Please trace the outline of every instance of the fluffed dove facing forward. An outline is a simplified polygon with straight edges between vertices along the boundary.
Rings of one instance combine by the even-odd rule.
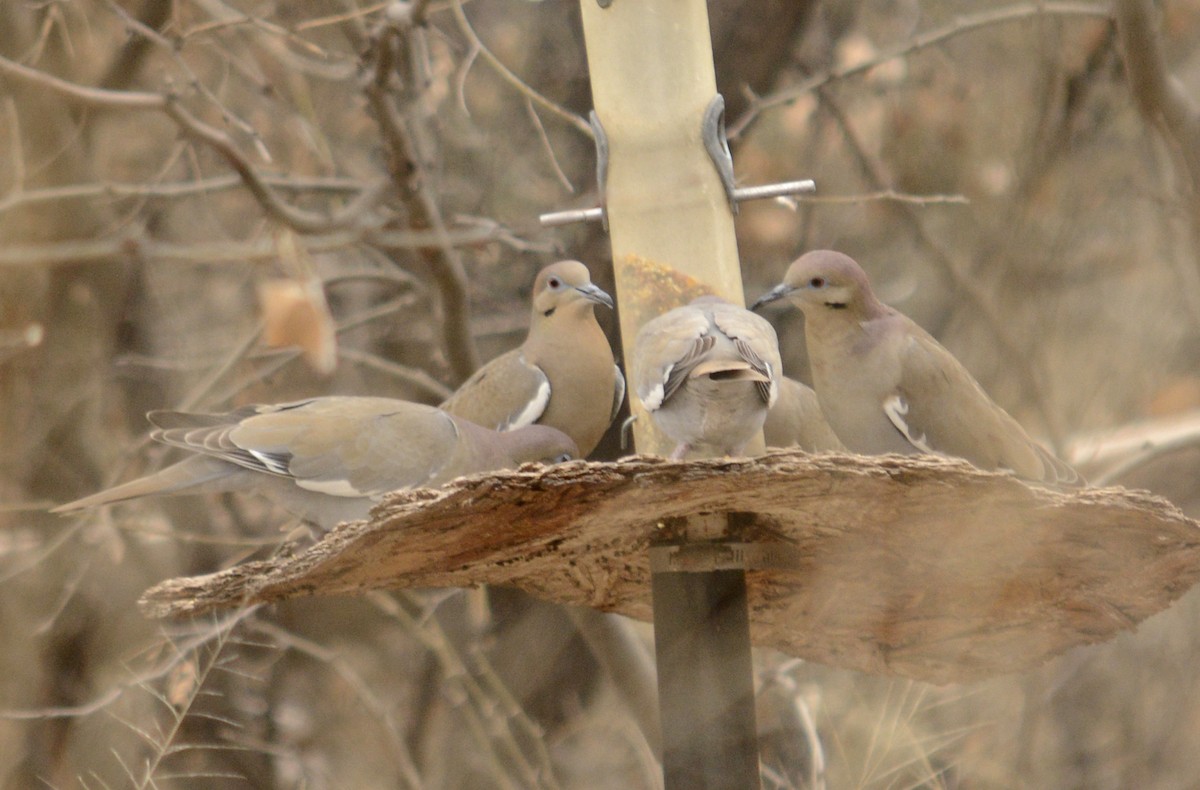
[[[593,313],[596,303],[613,308],[613,298],[591,282],[587,268],[579,261],[567,260],[544,267],[535,279],[530,329],[523,344],[485,364],[440,406],[447,412],[503,432],[535,423],[555,427],[573,438],[584,458],[591,453],[615,417],[625,396],[625,381],[614,361],[612,350]]]
[[[769,407],[776,401],[781,365],[776,335],[772,326],[759,316],[716,297],[705,296],[645,323],[636,337],[631,368],[632,383],[648,414],[665,434],[678,443],[670,457],[678,461],[694,450],[737,456],[762,427]]]
[[[372,505],[389,491],[424,486],[434,487],[466,474],[516,467],[527,461],[559,461],[578,456],[576,444],[564,433],[546,426],[528,426],[504,434],[487,429],[433,407],[394,399],[370,397],[323,397],[283,404],[247,406],[221,415],[163,411],[150,412],[148,419],[157,427],[150,435],[157,440],[197,454],[153,474],[54,508],[61,513],[152,495],[253,491],[269,496],[296,515],[327,530],[342,521],[366,518]]]
[[[781,284],[759,299],[753,307],[785,297],[804,312],[806,340],[816,393],[825,416],[835,433],[850,451],[867,454],[932,452],[964,458],[984,470],[1007,469],[1026,479],[1061,484],[1079,484],[1079,474],[1031,439],[1014,419],[991,400],[965,368],[946,349],[908,317],[877,300],[861,267],[850,256],[824,249],[805,254],[791,264]]]

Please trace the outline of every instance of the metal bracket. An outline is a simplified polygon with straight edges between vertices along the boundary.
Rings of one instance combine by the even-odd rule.
[[[718,570],[795,570],[801,567],[799,550],[788,544],[772,543],[718,542],[702,542],[672,545],[654,545],[649,548],[650,569],[652,573],[673,572],[701,573]]]
[[[733,193],[734,204],[749,200],[783,197],[801,194],[810,194],[816,191],[815,181],[809,179],[804,180],[783,182],[758,186],[736,188]],[[586,209],[575,209],[539,214],[539,221],[543,227],[555,227],[582,221],[603,221],[607,229],[607,215],[604,206]]]
[[[701,125],[701,138],[707,152],[715,167],[723,185],[733,215],[738,214],[738,203],[736,198],[732,155],[729,148],[725,125],[725,103],[722,95],[718,93],[711,100],[704,113]]]
[[[740,201],[781,197],[816,192],[816,186],[813,180],[791,181],[752,187],[737,188],[734,184],[733,163],[725,130],[723,97],[718,93],[709,103],[702,120],[701,136],[703,144],[721,179],[732,213],[737,214]],[[609,160],[609,145],[607,136],[597,115],[594,110],[589,113],[589,124],[593,130],[596,150],[596,174],[601,206],[587,209],[574,209],[541,214],[538,219],[543,227],[555,227],[582,221],[601,221],[605,230],[608,231],[607,198],[607,175]]]
[[[795,545],[777,541],[757,541],[754,537],[758,516],[754,513],[713,511],[690,514],[685,517],[666,517],[656,525],[656,535],[649,548],[651,573],[700,573],[725,570],[798,570],[801,566],[802,556]]]

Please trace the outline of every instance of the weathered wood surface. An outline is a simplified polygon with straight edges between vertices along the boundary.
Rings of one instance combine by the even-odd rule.
[[[158,617],[197,614],[224,607],[317,594],[352,594],[376,588],[512,585],[552,601],[589,606],[646,620],[651,618],[648,547],[662,519],[708,511],[749,511],[760,516],[747,539],[791,544],[801,560],[795,570],[758,570],[749,575],[754,644],[834,666],[942,683],[969,681],[1034,667],[1074,646],[1109,639],[1169,605],[1200,577],[1200,526],[1169,503],[1146,493],[1119,489],[1050,490],[951,460],[928,457],[821,455],[779,450],[760,458],[672,462],[641,456],[615,463],[578,462],[461,479],[441,489],[395,494],[365,522],[342,525],[304,553],[272,561],[252,562],[207,576],[168,580],[147,591],[141,602],[146,614]]]

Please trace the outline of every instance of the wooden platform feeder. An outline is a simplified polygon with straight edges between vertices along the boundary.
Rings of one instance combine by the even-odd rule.
[[[640,456],[613,463],[580,462],[465,478],[442,489],[393,494],[367,521],[342,525],[300,555],[238,566],[212,575],[164,581],[144,594],[140,604],[151,617],[174,617],[304,596],[356,594],[375,589],[508,585],[548,600],[651,620],[651,546],[679,546],[679,526],[693,513],[736,514],[723,538],[731,564],[750,557],[747,583],[753,644],[823,664],[938,683],[967,682],[1034,668],[1073,647],[1108,640],[1169,605],[1200,579],[1200,526],[1160,497],[1122,489],[1049,490],[960,462],[931,457],[820,455],[778,450],[760,458],[673,462]],[[714,558],[706,552],[694,560],[708,565]],[[676,562],[688,563],[685,547]]]

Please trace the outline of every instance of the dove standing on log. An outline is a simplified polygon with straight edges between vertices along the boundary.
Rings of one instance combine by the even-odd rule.
[[[504,433],[490,430],[431,406],[386,398],[366,397],[322,397],[276,405],[253,405],[218,415],[154,410],[146,416],[156,427],[151,438],[198,454],[161,471],[55,508],[52,512],[64,513],[145,496],[250,491],[265,494],[302,519],[328,530],[341,521],[366,519],[372,506],[387,492],[422,486],[434,487],[466,474],[516,467],[527,461],[555,462],[578,456],[576,444],[562,432],[546,426],[530,426]]]
[[[704,296],[647,322],[636,336],[631,372],[634,389],[652,420],[670,438],[678,443],[670,457],[678,461],[694,450],[738,456],[763,425],[768,409],[776,402],[781,364],[775,330],[765,319],[714,296]]]
[[[966,369],[943,346],[910,319],[877,299],[862,268],[851,258],[835,251],[822,250],[806,253],[791,264],[782,283],[756,301],[753,307],[784,298],[803,311],[808,352],[815,388],[823,413],[838,437],[850,451],[868,454],[899,453],[933,453],[960,457],[985,470],[1007,469],[1026,479],[1061,484],[1079,484],[1078,474],[1031,439],[1014,419],[990,399]]]
[[[591,282],[588,269],[577,260],[555,262],[541,270],[535,280],[530,328],[525,343],[484,365],[441,405],[445,411],[502,432],[536,423],[556,428],[573,438],[584,458],[592,452],[615,417],[625,396],[625,380],[614,361],[612,350],[594,315],[595,304],[613,307],[612,297]]]

